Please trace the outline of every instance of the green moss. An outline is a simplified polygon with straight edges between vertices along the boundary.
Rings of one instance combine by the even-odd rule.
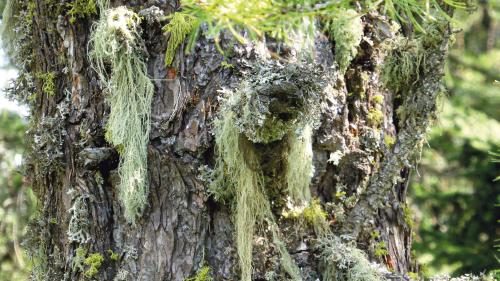
[[[92,253],[94,254],[90,254],[84,261],[84,264],[89,267],[84,273],[84,276],[90,278],[95,277],[98,273],[101,266],[104,260],[104,258],[101,254],[97,253]]]
[[[38,72],[34,74],[36,78],[41,80],[42,82],[42,89],[43,93],[49,96],[54,96],[55,94],[55,84],[54,80],[55,78],[55,73],[53,72],[41,73],[43,72]]]
[[[110,105],[111,109],[107,125],[107,140],[115,147],[123,147],[118,171],[120,175],[119,197],[124,207],[124,215],[127,221],[135,224],[137,218],[142,212],[147,203],[148,193],[147,164],[147,146],[149,139],[151,108],[154,86],[147,74],[147,70],[139,40],[139,28],[140,20],[138,15],[124,7],[120,7],[113,9],[107,10],[101,17],[92,33],[90,41],[91,50],[89,55],[92,60],[93,66],[106,88],[106,98]]]
[[[198,270],[197,274],[193,277],[185,279],[185,281],[211,281],[214,279],[211,277],[210,270],[211,272],[210,267],[206,266],[204,266]]]
[[[384,141],[385,145],[389,148],[393,148],[391,147],[395,144],[396,140],[393,136],[387,134],[385,135],[384,136]]]
[[[379,109],[374,108],[370,109],[367,116],[367,120],[370,125],[376,127],[380,126],[382,124],[383,120],[384,117],[382,111]]]
[[[403,215],[403,219],[405,223],[409,228],[413,228],[414,227],[413,212],[411,208],[406,204],[402,206]]]
[[[69,17],[69,21],[72,25],[73,24],[75,23],[77,19],[80,19],[88,17],[92,15],[97,14],[97,8],[96,4],[94,0],[74,0],[73,2],[67,3],[67,7],[69,7],[67,14]]]
[[[389,254],[387,248],[386,243],[383,241],[376,243],[375,246],[374,254],[375,256],[380,258],[381,257],[387,256]]]
[[[316,200],[312,200],[310,206],[306,207],[303,212],[303,214],[305,221],[314,227],[315,233],[319,236],[326,234],[329,228],[328,221],[327,223],[328,214],[322,209],[319,199],[314,199]]]
[[[185,40],[187,36],[195,31],[199,28],[199,22],[196,18],[191,15],[184,13],[180,12],[176,12],[170,17],[170,21],[163,29],[163,31],[169,34],[169,38],[165,56],[165,62],[166,66],[170,66],[173,61],[178,48],[181,43]]]

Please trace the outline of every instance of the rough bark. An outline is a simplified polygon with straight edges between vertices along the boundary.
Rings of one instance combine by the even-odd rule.
[[[213,118],[219,109],[218,98],[221,88],[235,88],[245,76],[249,65],[256,60],[255,49],[235,44],[227,35],[221,42],[223,48],[234,48],[232,55],[226,58],[218,52],[213,41],[202,36],[197,42],[194,50],[189,56],[179,51],[172,67],[164,67],[164,57],[168,36],[163,35],[160,21],[142,21],[142,38],[146,43],[148,72],[155,85],[150,142],[148,146],[149,204],[135,226],[126,222],[117,195],[119,154],[105,140],[105,126],[109,110],[101,84],[88,59],[87,48],[92,22],[99,16],[79,19],[72,25],[57,1],[35,0],[34,5],[32,32],[34,62],[24,69],[30,73],[55,73],[55,94],[43,93],[43,79],[35,79],[36,98],[32,102],[30,135],[33,152],[28,160],[27,175],[40,201],[40,214],[32,226],[32,239],[43,280],[80,280],[89,266],[75,267],[78,247],[87,249],[87,254],[100,253],[105,258],[95,280],[181,280],[194,275],[203,264],[209,266],[214,280],[239,280],[239,271],[234,242],[234,229],[231,206],[214,200],[200,174],[204,167],[214,166],[214,138],[211,132]],[[413,156],[433,117],[447,45],[448,29],[443,30],[443,42],[431,50],[426,71],[422,71],[411,95],[402,97],[387,89],[381,79],[381,66],[391,49],[386,43],[397,35],[388,30],[388,20],[376,14],[363,15],[365,37],[358,48],[359,52],[343,76],[337,69],[328,77],[333,90],[320,98],[320,125],[314,133],[314,159],[315,173],[310,187],[313,197],[319,198],[328,214],[333,233],[350,235],[371,258],[402,274],[416,270],[411,257],[411,228],[405,220],[404,206],[408,178]],[[301,269],[304,280],[321,280],[322,276],[314,243],[315,235],[312,226],[298,229],[291,221],[280,219],[279,224],[289,252]],[[277,266],[276,251],[266,237],[254,241],[254,280],[264,280],[266,272],[275,270],[280,278],[287,279]],[[319,34],[316,39],[315,64],[330,69],[335,63],[335,41]],[[131,1],[126,4],[136,11],[155,5],[167,15],[179,8],[177,1]],[[383,95],[381,123],[375,122],[370,118],[370,113],[377,105],[374,97],[378,95]],[[75,212],[79,212],[79,237],[70,237],[71,220],[75,220]],[[389,253],[379,256],[374,255],[377,242],[384,242]],[[395,111],[404,106],[408,109],[408,118],[400,120]],[[394,147],[384,141],[386,135],[397,139]],[[234,68],[222,67],[223,60],[232,63]],[[119,254],[118,259],[111,258],[110,250]],[[112,6],[124,4],[114,0]],[[381,234],[378,238],[373,235],[374,230]],[[340,156],[338,162],[330,158]],[[73,208],[78,200],[78,210]]]

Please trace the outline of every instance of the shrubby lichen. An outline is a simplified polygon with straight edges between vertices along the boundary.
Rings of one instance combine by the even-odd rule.
[[[322,267],[324,268],[323,273],[323,280],[328,281],[379,281],[383,280],[379,266],[370,262],[363,251],[359,249],[353,244],[355,242],[345,242],[339,237],[331,234],[318,239],[317,247],[321,253]]]
[[[135,224],[137,216],[141,214],[147,203],[148,190],[147,167],[147,147],[149,139],[151,104],[154,91],[154,87],[148,75],[144,55],[141,50],[140,30],[139,26],[140,20],[139,16],[125,7],[119,7],[106,11],[97,24],[91,35],[90,43],[91,49],[89,55],[105,89],[106,98],[111,108],[106,127],[106,139],[116,147],[123,147],[119,168],[120,179],[119,192],[119,197],[124,207],[124,213],[126,220]]]

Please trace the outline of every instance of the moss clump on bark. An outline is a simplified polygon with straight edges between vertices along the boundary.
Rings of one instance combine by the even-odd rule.
[[[125,7],[120,7],[105,11],[92,33],[90,41],[91,50],[89,55],[104,87],[107,100],[110,105],[111,109],[106,127],[106,139],[116,147],[123,147],[119,168],[120,179],[119,192],[119,197],[124,207],[124,214],[127,221],[134,223],[147,204],[148,190],[147,167],[147,147],[149,140],[151,104],[154,91],[154,87],[148,75],[144,55],[141,51],[139,16]]]

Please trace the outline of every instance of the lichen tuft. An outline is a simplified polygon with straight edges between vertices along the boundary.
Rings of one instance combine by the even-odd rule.
[[[148,191],[147,168],[147,145],[149,141],[151,106],[154,90],[154,86],[147,74],[147,68],[142,51],[139,30],[140,17],[125,7],[119,7],[105,11],[92,33],[90,44],[91,50],[89,55],[105,89],[106,97],[111,109],[106,127],[106,136],[108,141],[116,147],[123,147],[119,167],[120,181],[119,188],[119,197],[124,207],[124,213],[126,220],[134,224],[137,218],[143,211],[147,203]]]

